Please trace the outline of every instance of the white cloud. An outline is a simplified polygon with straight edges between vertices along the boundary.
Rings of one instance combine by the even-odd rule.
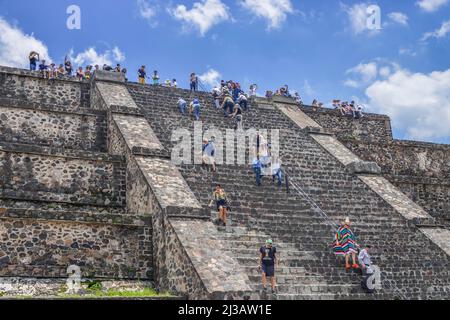
[[[107,50],[103,53],[98,53],[94,47],[90,47],[83,52],[79,53],[72,59],[76,64],[80,66],[87,65],[97,65],[101,66],[104,64],[111,65],[115,62],[122,62],[125,60],[125,56],[118,47],[115,47],[111,50]],[[73,49],[69,55],[69,56],[73,56]]]
[[[137,0],[137,6],[139,11],[139,15],[146,20],[147,20],[151,27],[155,27],[158,25],[158,21],[156,19],[158,8],[158,4],[153,0]]]
[[[446,36],[450,31],[450,20],[443,22],[440,28],[434,31],[425,33],[421,39],[422,41],[426,41],[430,38],[442,38]]]
[[[288,14],[295,12],[293,6],[290,0],[242,0],[241,3],[243,7],[258,17],[266,19],[268,23],[268,29],[275,29],[281,27],[282,23],[286,20]]]
[[[448,93],[450,92],[450,69],[445,71],[436,71],[429,74],[417,73],[413,73],[404,69],[399,69],[386,79],[381,81],[377,81],[370,85],[365,91],[370,104],[375,111],[387,114],[391,117],[395,127],[406,132],[407,138],[412,139],[420,139],[437,140],[450,137],[450,97]]]
[[[384,77],[388,77],[391,73],[391,69],[389,67],[385,66],[383,67],[381,67],[379,71],[380,76]]]
[[[124,53],[116,46],[117,47],[114,47],[112,51],[113,55],[115,61],[120,62],[126,61],[125,60],[126,58]]]
[[[388,14],[389,19],[393,22],[397,23],[401,25],[406,26],[408,25],[408,19],[409,19],[407,15],[403,13],[399,12],[392,12]]]
[[[342,7],[347,14],[352,31],[356,35],[366,32],[371,31],[368,33],[376,33],[376,30],[369,30],[367,27],[367,20],[368,18],[367,9],[369,5],[365,3],[358,3],[350,7],[346,5],[341,3]]]
[[[304,83],[303,87],[303,91],[305,94],[309,96],[313,96],[315,93],[314,89],[312,87],[308,81],[309,80],[305,80]]]
[[[216,70],[214,69],[210,69],[205,73],[203,74],[198,76],[199,80],[205,84],[211,87],[217,86],[220,85],[221,77],[222,77],[220,73]]]
[[[231,19],[228,7],[219,0],[201,0],[201,2],[195,2],[192,9],[188,10],[185,5],[179,5],[173,9],[169,9],[169,13],[176,19],[185,23],[185,26],[189,28],[193,27],[198,29],[203,37],[211,27],[217,24]]]
[[[399,50],[399,54],[402,55],[407,55],[413,57],[417,56],[417,52],[408,48],[400,48]]]
[[[362,86],[371,82],[375,80],[378,74],[378,66],[376,62],[371,62],[367,63],[361,63],[356,66],[352,68],[347,70],[346,74],[352,75],[350,79],[345,80],[344,85],[355,88]]]
[[[31,51],[35,51],[39,53],[41,59],[45,59],[47,63],[52,61],[49,55],[47,46],[41,41],[35,38],[33,34],[30,35],[25,33],[17,27],[10,24],[0,16],[0,65],[21,68],[29,68],[29,61],[28,56]]]
[[[432,12],[436,11],[441,7],[450,2],[450,0],[419,0],[419,1],[415,3],[423,10],[427,12]]]

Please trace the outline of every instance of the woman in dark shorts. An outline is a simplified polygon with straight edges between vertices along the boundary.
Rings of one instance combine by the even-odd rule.
[[[212,197],[211,201],[209,205],[211,207],[215,200],[218,212],[218,222],[222,224],[224,226],[226,226],[227,221],[228,201],[227,196],[225,192],[220,185],[217,185]]]

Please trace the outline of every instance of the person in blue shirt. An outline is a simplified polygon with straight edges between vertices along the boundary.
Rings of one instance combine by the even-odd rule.
[[[187,114],[186,113],[187,103],[184,99],[180,98],[179,98],[177,103],[179,107],[180,113],[183,115]]]
[[[198,99],[194,99],[191,103],[191,109],[192,107],[194,117],[196,121],[199,121],[200,119],[200,104]]]
[[[46,61],[44,60],[43,59],[40,65],[39,64],[39,69],[42,73],[44,78],[49,78],[48,65],[45,64]]]
[[[139,84],[145,84],[146,74],[145,67],[144,65],[142,66],[138,69],[138,80]]]
[[[37,61],[39,61],[39,54],[37,52],[33,51],[31,51],[29,55],[30,66],[30,70],[33,71],[35,71],[37,66]]]
[[[262,165],[260,160],[259,157],[256,157],[253,161],[253,168],[255,175],[256,181],[256,183],[259,187],[261,184],[261,173]]]

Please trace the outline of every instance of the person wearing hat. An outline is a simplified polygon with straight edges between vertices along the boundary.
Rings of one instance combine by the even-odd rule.
[[[263,291],[266,292],[267,288],[266,289],[267,278],[269,278],[271,285],[272,293],[275,293],[275,264],[278,268],[279,262],[276,255],[277,251],[275,245],[274,247],[272,239],[267,239],[265,245],[260,248],[260,269],[262,269],[262,281]]]
[[[351,268],[358,269],[359,265],[356,262],[356,255],[359,246],[356,242],[356,238],[350,227],[351,222],[348,216],[345,220],[342,226],[339,227],[335,236],[335,242],[334,240],[333,250],[336,255],[341,255],[345,256],[345,267],[348,272]],[[354,264],[350,265],[349,260],[351,254],[353,263]]]
[[[228,208],[229,210],[227,194],[225,192],[222,188],[220,184],[216,185],[216,189],[213,193],[212,198],[209,204],[210,208],[215,200],[216,204],[216,205],[218,213],[218,218],[217,223],[226,226],[227,222]]]

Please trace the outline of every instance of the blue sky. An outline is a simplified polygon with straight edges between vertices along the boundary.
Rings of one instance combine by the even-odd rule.
[[[27,53],[32,47],[55,62],[61,62],[67,53],[81,65],[99,62],[120,63],[128,68],[130,81],[136,79],[135,71],[143,63],[150,70],[158,70],[162,79],[176,78],[180,86],[187,87],[188,75],[194,71],[203,76],[204,81],[211,84],[220,79],[233,79],[247,86],[252,83],[258,83],[260,94],[288,83],[291,89],[299,91],[306,104],[316,98],[327,104],[333,99],[358,100],[369,111],[387,114],[392,117],[395,138],[450,143],[450,36],[450,0],[381,0],[377,1],[321,0],[203,0],[190,1],[172,0],[87,1],[83,0],[42,0],[30,6],[30,2],[23,0],[10,1],[0,0],[0,65],[26,66]],[[69,16],[66,12],[68,5],[78,5],[81,11],[81,30],[69,30],[65,24]],[[381,11],[381,30],[370,30],[365,26],[369,16],[366,11],[369,5],[377,5]]]

